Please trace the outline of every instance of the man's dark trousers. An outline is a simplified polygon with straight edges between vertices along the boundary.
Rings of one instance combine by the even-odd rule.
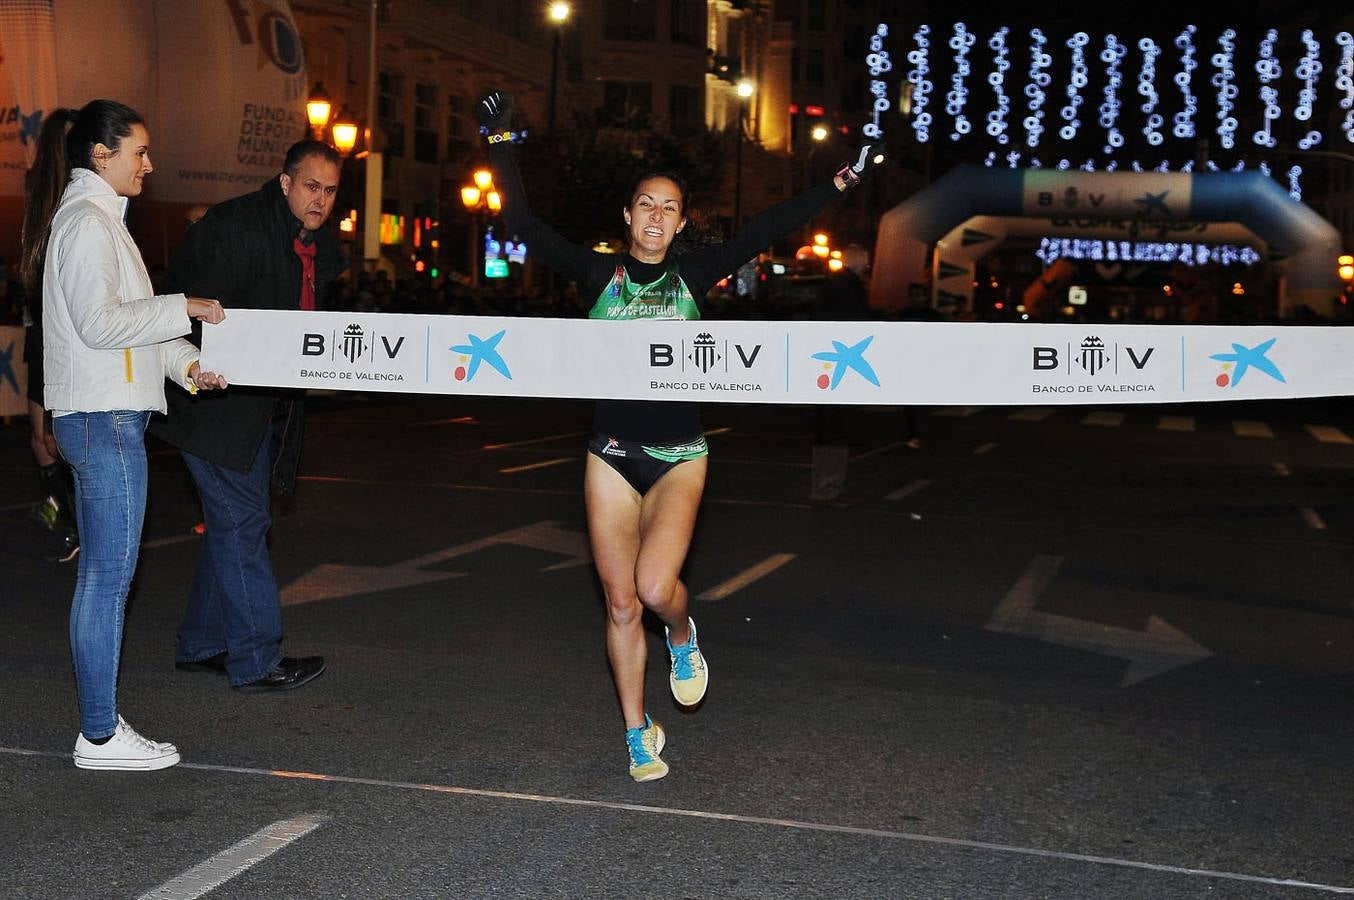
[[[232,686],[262,679],[280,660],[281,623],[280,598],[269,555],[267,537],[271,525],[270,492],[273,434],[265,434],[248,471],[243,473],[209,462],[184,450],[183,457],[203,501],[206,530],[186,612],[179,629],[177,659],[184,662],[201,660],[226,652],[226,671]]]

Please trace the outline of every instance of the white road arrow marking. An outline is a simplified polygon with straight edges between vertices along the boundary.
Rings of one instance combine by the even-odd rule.
[[[1038,556],[1027,568],[992,615],[986,626],[987,630],[1006,633],[1080,650],[1126,659],[1131,664],[1120,685],[1129,686],[1163,673],[1213,655],[1211,651],[1155,615],[1150,615],[1145,632],[1035,610],[1035,604],[1054,579],[1064,560],[1059,556]]]
[[[343,598],[381,591],[398,589],[466,576],[464,572],[428,570],[429,566],[495,546],[505,544],[541,550],[566,557],[563,561],[546,566],[540,571],[552,571],[590,564],[591,558],[586,535],[561,528],[557,522],[543,521],[385,566],[364,566],[337,564],[321,564],[289,585],[281,592],[283,606]]]
[[[722,600],[752,583],[768,575],[793,560],[796,554],[788,553],[777,553],[752,566],[730,579],[697,595],[697,601],[715,601]]]

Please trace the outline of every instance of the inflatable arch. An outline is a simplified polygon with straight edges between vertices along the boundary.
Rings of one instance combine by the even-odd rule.
[[[0,0],[0,257],[17,255],[25,176],[43,117],[58,106],[78,107],[96,97],[109,97],[129,104],[148,119],[155,169],[136,213],[163,220],[164,231],[182,232],[182,206],[217,202],[252,190],[279,173],[287,147],[310,133],[305,109],[308,87],[302,44],[286,0],[225,0],[209,3],[149,0]],[[149,259],[158,229],[147,228],[138,236]]]
[[[1269,252],[1268,244],[1243,224],[1164,219],[1129,219],[1086,216],[1042,219],[1017,217],[975,216],[962,223],[936,242],[931,271],[931,282],[935,287],[933,300],[941,309],[950,306],[972,308],[977,262],[993,252],[1009,239],[1025,237],[1073,237],[1100,241],[1112,251],[1124,243],[1151,242],[1176,244],[1183,253],[1197,245],[1226,245],[1251,248],[1256,251],[1253,259],[1264,260]],[[1134,273],[1149,264],[1117,253],[1093,262],[1100,274],[1108,279],[1121,272]]]
[[[1280,315],[1302,303],[1321,313],[1329,313],[1342,287],[1335,268],[1342,244],[1338,230],[1308,207],[1292,198],[1276,181],[1258,171],[1201,173],[1101,172],[1014,169],[962,164],[880,218],[870,289],[872,305],[888,310],[903,306],[909,283],[932,281],[933,298],[941,286],[931,279],[930,247],[958,226],[979,215],[1041,219],[1180,220],[1197,223],[1240,223],[1265,243],[1282,269],[1279,302]]]

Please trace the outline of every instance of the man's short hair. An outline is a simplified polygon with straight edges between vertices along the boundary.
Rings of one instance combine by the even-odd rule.
[[[342,159],[337,150],[327,143],[312,139],[307,139],[297,142],[290,147],[286,155],[283,166],[283,172],[293,179],[299,170],[301,163],[306,159],[313,156],[318,156],[328,162],[341,167]]]

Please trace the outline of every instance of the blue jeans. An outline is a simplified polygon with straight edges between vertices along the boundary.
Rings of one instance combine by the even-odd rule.
[[[81,730],[86,738],[97,739],[113,735],[118,722],[116,688],[127,595],[137,562],[147,493],[147,468],[144,435],[151,413],[142,411],[71,413],[53,419],[53,433],[72,470],[75,484],[77,526],[81,540],[76,587],[71,610],[70,635],[80,709]]]
[[[236,472],[184,451],[182,456],[197,486],[203,505],[206,532],[185,615],[178,631],[177,660],[197,661],[223,653],[229,682],[234,685],[255,681],[267,674],[282,659],[279,647],[282,635],[279,593],[266,540],[271,524],[270,498],[271,436],[266,434],[247,473]]]

